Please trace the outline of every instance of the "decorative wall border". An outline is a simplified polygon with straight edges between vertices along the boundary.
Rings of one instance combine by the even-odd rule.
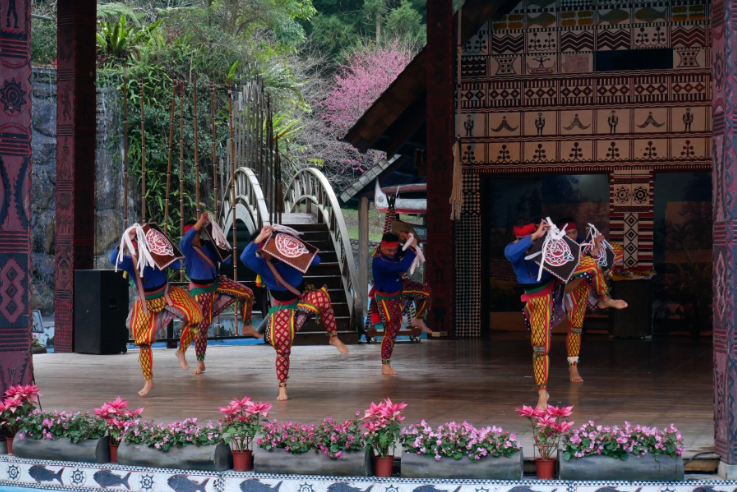
[[[557,480],[542,481],[530,479],[515,481],[454,480],[435,479],[431,480],[400,478],[310,476],[300,475],[271,475],[248,472],[206,472],[185,470],[131,467],[109,464],[98,465],[83,463],[19,459],[0,455],[0,486],[28,487],[43,490],[97,491],[102,490],[133,490],[147,492],[201,491],[206,492],[369,492],[474,492],[664,492],[699,492],[737,487],[737,481],[707,480],[676,482],[639,482],[617,481],[580,482]]]

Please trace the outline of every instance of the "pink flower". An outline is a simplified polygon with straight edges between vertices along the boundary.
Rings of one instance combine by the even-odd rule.
[[[567,417],[571,415],[573,406],[563,407],[556,407],[552,405],[549,405],[546,410],[547,414],[553,416],[563,417]]]

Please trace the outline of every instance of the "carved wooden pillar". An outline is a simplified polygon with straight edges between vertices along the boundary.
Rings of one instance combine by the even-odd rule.
[[[428,225],[427,260],[428,281],[433,292],[432,307],[428,320],[432,329],[452,336],[454,332],[455,283],[454,264],[454,223],[450,220],[451,208],[449,201],[452,189],[453,162],[452,149],[454,138],[454,102],[453,71],[455,58],[452,21],[453,17],[452,0],[435,0],[427,2],[427,164],[428,203],[433,205],[428,207],[427,220]]]
[[[0,178],[3,182],[0,186],[0,395],[11,385],[22,383],[27,384],[31,378],[30,342],[31,338],[31,264],[30,260],[31,244],[30,188],[31,182],[31,71],[30,58],[31,26],[31,0],[17,0],[11,3],[0,1]]]
[[[734,182],[737,173],[735,141],[737,134],[737,85],[735,51],[737,40],[737,4],[728,0],[714,0],[712,4],[712,104],[713,126],[712,144],[713,148],[713,211],[714,217],[713,240],[713,331],[715,449],[721,455],[720,474],[733,480],[737,475],[737,340],[735,330],[735,296],[737,292],[735,278],[735,215]]]
[[[56,259],[55,297],[55,351],[68,352],[73,350],[74,269],[91,269],[94,264],[94,207],[96,108],[95,86],[96,4],[95,0],[60,0],[58,4],[58,49],[57,146],[56,235],[55,251]]]

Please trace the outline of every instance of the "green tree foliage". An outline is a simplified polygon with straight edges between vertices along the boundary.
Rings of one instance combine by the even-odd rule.
[[[338,55],[350,51],[351,47],[360,42],[372,41],[381,43],[394,40],[422,45],[426,42],[425,26],[426,18],[426,0],[312,0],[318,13],[306,28],[316,46],[320,50],[333,55]]]

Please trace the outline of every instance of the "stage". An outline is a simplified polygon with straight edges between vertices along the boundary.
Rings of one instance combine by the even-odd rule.
[[[193,416],[204,421],[219,418],[218,406],[225,406],[231,397],[248,397],[273,402],[273,418],[309,423],[326,416],[348,420],[371,403],[387,397],[408,403],[406,424],[425,420],[432,424],[465,420],[476,425],[498,425],[519,435],[527,458],[533,457],[527,424],[513,409],[536,402],[531,365],[531,349],[525,333],[497,334],[489,340],[433,341],[397,343],[392,364],[399,373],[396,377],[382,376],[378,344],[350,345],[351,354],[343,356],[330,346],[295,346],[292,351],[288,401],[278,403],[273,348],[264,345],[208,347],[206,373],[197,377],[181,369],[172,349],[154,349],[154,390],[146,399],[136,395],[143,383],[136,349],[120,355],[42,354],[34,356],[35,377],[40,388],[43,410],[88,411],[117,396],[130,400],[132,406],[144,406],[144,418],[167,422]],[[580,366],[584,384],[568,383],[564,334],[553,336],[549,389],[552,404],[574,405],[572,419],[578,424],[591,420],[603,424],[629,423],[661,427],[674,423],[683,434],[687,458],[714,449],[711,339],[702,337],[700,344],[687,337],[657,337],[653,341],[631,340],[612,340],[603,335],[586,336],[583,345]],[[194,366],[194,347],[188,351],[188,361]]]

